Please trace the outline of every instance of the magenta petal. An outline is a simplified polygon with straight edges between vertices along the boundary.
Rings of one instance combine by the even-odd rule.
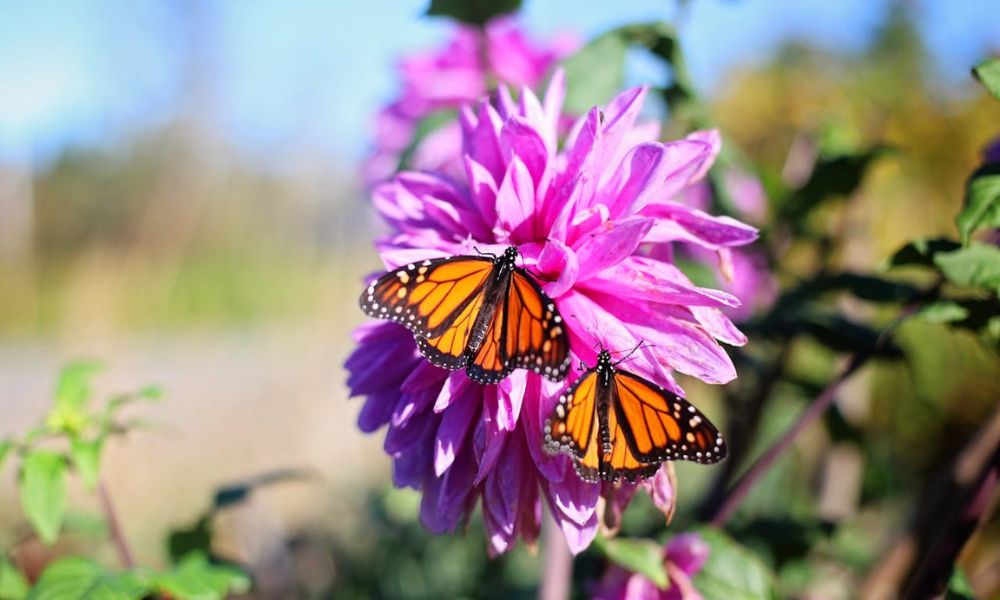
[[[616,96],[607,106],[603,112],[604,116],[603,135],[597,152],[600,163],[615,166],[627,150],[623,143],[639,116],[648,88],[644,86],[626,90]]]
[[[499,135],[503,122],[499,114],[485,99],[479,104],[478,118],[473,126],[467,124],[463,141],[463,154],[472,157],[486,168],[496,181],[500,181],[506,169],[506,162],[500,148]]]
[[[673,197],[690,184],[712,157],[710,146],[702,142],[683,140],[669,143],[650,142],[638,145],[625,156],[609,183],[602,188],[601,196],[609,206],[612,218],[637,212],[648,204],[663,202]]]
[[[468,155],[464,156],[467,179],[469,183],[470,193],[482,217],[484,223],[492,229],[496,222],[497,218],[496,202],[498,191],[498,184],[487,168]]]
[[[587,524],[593,515],[601,489],[601,485],[597,483],[586,482],[578,477],[574,472],[570,473],[574,468],[567,462],[565,466],[567,472],[561,483],[554,483],[550,485],[552,500],[558,508],[560,513],[567,519],[581,526]]]
[[[695,173],[692,177],[692,182],[702,179],[707,173],[721,150],[722,141],[718,129],[712,129],[710,130],[703,130],[694,132],[685,137],[686,140],[695,141],[707,144],[710,150],[710,156],[702,165],[700,170]]]
[[[452,403],[444,413],[438,427],[435,443],[435,457],[434,462],[435,474],[440,477],[453,463],[457,453],[461,451],[469,430],[480,409],[480,395],[476,389],[472,388],[471,393],[468,388],[457,402]]]
[[[699,306],[690,306],[689,309],[697,320],[706,331],[718,340],[734,346],[742,346],[746,344],[748,339],[721,310],[715,308]]]
[[[654,223],[652,219],[641,217],[631,217],[617,221],[610,221],[602,225],[597,229],[582,237],[575,246],[580,268],[578,279],[583,280],[619,262],[633,254]]]
[[[670,519],[674,512],[676,497],[676,491],[673,484],[670,472],[671,467],[667,463],[663,463],[660,469],[651,477],[643,481],[641,485],[648,493],[655,506],[665,515]]]
[[[689,576],[693,576],[702,568],[710,553],[710,546],[696,533],[682,533],[671,538],[666,548],[666,558],[677,566]]]
[[[549,240],[543,248],[540,254],[536,265],[540,274],[547,280],[544,284],[545,291],[552,298],[558,298],[569,290],[576,283],[579,271],[579,262],[575,252],[557,240]]]
[[[558,486],[562,484],[543,483],[550,509],[555,521],[562,531],[570,550],[575,556],[587,548],[597,534],[598,524],[596,512],[592,512],[587,520],[581,524],[565,515],[554,500],[552,486]]]
[[[632,256],[609,268],[581,285],[596,291],[615,289],[620,296],[643,301],[691,306],[730,307],[740,306],[739,300],[727,292],[694,286],[680,270],[672,264],[644,257]]]
[[[404,393],[409,393],[419,391],[434,386],[438,388],[449,375],[448,371],[434,366],[428,361],[424,360],[420,360],[415,367],[402,383],[398,391]]]
[[[548,160],[549,151],[544,140],[536,129],[525,118],[515,116],[505,122],[500,134],[500,145],[503,156],[507,158],[509,166],[511,157],[517,157],[522,161],[530,174],[533,186],[537,186],[541,182]]]
[[[640,214],[656,218],[656,224],[645,241],[652,242],[686,241],[710,249],[716,250],[724,247],[741,246],[751,243],[758,238],[758,229],[726,216],[713,216],[699,210],[690,208],[674,201],[647,205]]]
[[[475,479],[475,484],[479,485],[492,470],[502,453],[508,434],[506,430],[501,430],[496,426],[495,419],[484,409],[473,434],[473,445],[479,469]],[[492,394],[495,398],[495,386],[490,386],[484,389],[484,397]],[[490,402],[484,402],[487,407]]]
[[[630,331],[650,345],[647,350],[655,356],[657,361],[672,369],[698,378],[709,383],[726,383],[736,377],[736,372],[731,360],[715,339],[704,330],[688,312],[688,318],[683,318],[683,310],[671,311],[665,308],[660,310],[649,309],[608,294],[592,294],[593,298],[599,302],[602,308],[626,322]]]
[[[497,195],[497,209],[499,221],[504,230],[508,232],[513,242],[523,242],[531,239],[532,216],[535,205],[535,190],[530,174],[520,158],[515,156],[512,160],[506,175],[502,182]]]

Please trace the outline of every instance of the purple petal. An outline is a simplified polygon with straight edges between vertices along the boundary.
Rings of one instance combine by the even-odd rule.
[[[438,387],[450,376],[447,370],[436,367],[426,360],[420,360],[413,370],[402,383],[398,391],[402,393],[411,393],[426,389],[430,387]]]
[[[428,411],[421,411],[416,413],[399,426],[390,425],[382,448],[389,456],[398,457],[408,452],[426,438],[429,430],[433,436],[438,416]]]
[[[415,392],[401,394],[391,417],[391,422],[393,426],[399,427],[404,426],[409,419],[419,412],[424,412],[433,402],[438,393],[437,388],[427,388]]]
[[[694,141],[704,143],[708,145],[710,149],[710,158],[702,164],[702,168],[692,177],[692,181],[697,181],[703,178],[713,164],[721,149],[722,142],[718,129],[711,129],[709,130],[703,130],[694,132],[685,137],[686,140]]]
[[[500,428],[509,431],[513,431],[517,424],[522,405],[524,400],[527,383],[527,372],[523,370],[518,370],[512,373],[498,384],[498,402],[497,423]]]
[[[434,431],[432,427],[427,427],[423,432],[423,436],[415,443],[393,460],[393,469],[392,474],[394,486],[401,488],[408,487],[420,490],[430,473],[432,464],[433,436]]]
[[[741,246],[751,243],[758,238],[758,229],[726,216],[713,216],[699,210],[691,208],[675,202],[664,202],[646,206],[640,213],[644,215],[657,218],[656,225],[644,242],[655,242],[685,241],[715,250],[726,247]]]
[[[575,556],[587,548],[593,540],[597,533],[598,526],[596,513],[592,512],[587,520],[581,524],[563,514],[558,505],[554,500],[551,485],[558,485],[546,482],[542,485],[554,519],[562,531],[570,550]]]
[[[495,419],[485,409],[482,413],[473,436],[473,447],[479,468],[475,480],[476,485],[480,484],[492,470],[502,453],[508,435],[507,431],[499,429],[496,425]],[[486,386],[483,391],[484,399],[484,406],[491,404],[485,400],[486,396],[491,395],[495,397],[495,386]]]
[[[398,398],[398,392],[391,389],[369,394],[365,400],[357,420],[359,429],[365,433],[372,433],[388,423]]]
[[[420,517],[426,528],[434,533],[443,533],[454,529],[468,514],[475,499],[473,495],[473,482],[475,467],[471,453],[459,453],[454,464],[442,477],[429,477],[429,481],[424,486],[424,495],[421,502]]]
[[[462,397],[467,388],[473,384],[463,372],[453,372],[448,375],[448,379],[442,387],[435,401],[433,409],[436,413],[442,412],[457,399]]]
[[[507,166],[500,148],[499,135],[503,122],[499,114],[485,99],[479,106],[478,117],[473,125],[471,119],[464,125],[463,153],[468,156],[475,157],[476,161],[483,165],[493,177],[495,181],[501,181]]]
[[[631,217],[617,221],[609,221],[585,236],[574,246],[580,266],[578,280],[584,280],[623,260],[633,254],[654,223],[653,219],[638,217]]]
[[[435,441],[435,456],[434,460],[435,474],[440,477],[454,462],[457,453],[461,451],[467,435],[481,408],[481,396],[476,389],[468,389],[461,399],[450,406],[444,413],[439,424]]]
[[[601,489],[601,484],[583,481],[575,472],[571,464],[565,463],[566,474],[560,483],[550,483],[551,496],[560,513],[567,519],[579,525],[585,525],[590,521],[594,514]]]
[[[493,176],[488,169],[469,155],[464,155],[466,171],[466,177],[469,183],[470,193],[485,223],[492,228],[497,220],[496,202],[498,191],[497,183]]]
[[[693,576],[702,568],[710,553],[710,546],[696,533],[682,533],[673,537],[667,545],[666,550],[666,559],[677,566],[689,576]]]

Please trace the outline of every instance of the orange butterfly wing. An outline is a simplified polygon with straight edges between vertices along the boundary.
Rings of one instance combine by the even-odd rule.
[[[490,384],[498,382],[508,375],[513,369],[503,352],[503,338],[505,314],[505,303],[501,302],[497,307],[480,345],[468,364],[467,374],[474,381],[484,384]]]
[[[554,381],[562,381],[570,364],[568,334],[554,303],[528,274],[520,269],[515,269],[512,275],[506,306],[506,330],[504,342],[504,351],[511,368],[523,368],[532,370]]]
[[[616,371],[614,377],[614,407],[615,423],[621,430],[620,438],[625,441],[629,451],[641,463],[657,463],[667,460],[689,460],[705,464],[713,464],[723,459],[727,453],[727,449],[719,431],[705,416],[686,400],[643,378],[628,372]]]
[[[364,312],[372,317],[390,320],[404,325],[416,335],[427,338],[438,338],[448,331],[455,322],[468,315],[472,306],[482,302],[483,292],[494,267],[493,261],[485,257],[457,256],[414,263],[389,272],[371,284],[361,296],[359,304]],[[471,310],[472,322],[479,310]]]

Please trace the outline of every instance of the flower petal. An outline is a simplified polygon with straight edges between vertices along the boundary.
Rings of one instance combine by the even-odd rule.
[[[518,156],[514,156],[499,189],[496,199],[498,219],[501,226],[509,235],[510,239],[514,244],[529,241],[533,238],[532,222],[535,205],[535,188],[527,168]]]
[[[574,246],[579,263],[578,280],[584,280],[623,260],[633,254],[654,223],[652,219],[640,217],[631,217],[617,221],[609,221],[585,236]]]
[[[552,298],[558,298],[569,290],[576,282],[579,271],[579,262],[574,251],[557,240],[551,238],[543,248],[538,258],[536,266],[542,276],[549,278],[543,287],[548,295]]]
[[[741,304],[737,298],[725,292],[694,286],[680,270],[670,263],[637,256],[630,256],[619,263],[606,269],[598,275],[581,284],[582,286],[595,291],[614,289],[619,296],[643,301],[690,306],[733,307]]]
[[[645,480],[640,484],[648,493],[654,504],[665,517],[668,525],[672,520],[676,506],[676,489],[677,485],[675,472],[672,462],[664,462],[656,473],[650,478]]]
[[[435,451],[434,466],[435,474],[440,477],[454,462],[457,453],[461,451],[468,433],[480,410],[480,395],[476,389],[467,388],[459,400],[452,403],[444,413],[438,427],[435,442]]]
[[[758,229],[727,216],[712,216],[700,210],[691,208],[676,202],[662,202],[648,205],[639,214],[656,218],[656,224],[644,242],[655,242],[685,241],[715,250],[726,247],[741,246],[752,243],[758,236]]]
[[[673,563],[689,576],[693,576],[702,568],[710,553],[710,546],[696,532],[679,534],[672,537],[666,548],[666,559]]]

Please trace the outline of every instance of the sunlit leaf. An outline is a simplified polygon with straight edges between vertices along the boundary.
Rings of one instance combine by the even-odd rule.
[[[974,172],[967,185],[965,206],[955,220],[964,243],[968,244],[971,234],[980,229],[1000,227],[1000,164],[989,164]]]
[[[984,288],[1000,294],[1000,248],[990,245],[973,243],[968,246],[954,252],[937,254],[934,259],[935,263],[944,275],[953,283],[959,286],[966,287]]]
[[[22,573],[4,557],[0,556],[0,599],[5,600],[22,600],[27,596],[29,589],[29,583]]]
[[[146,597],[151,590],[143,577],[133,573],[113,573],[93,561],[81,558],[74,557],[59,560],[48,566],[29,595],[27,600],[136,600]]]
[[[593,106],[604,106],[622,87],[624,79],[624,64],[628,43],[618,31],[611,31],[595,39],[575,54],[566,59],[563,64],[567,85],[567,91],[564,108],[568,114],[584,114]]]
[[[91,489],[96,488],[99,476],[100,459],[104,441],[103,436],[92,440],[72,439],[70,450],[74,465],[87,487]]]
[[[2,470],[5,460],[8,454],[12,451],[15,446],[14,442],[11,440],[0,440],[0,470]]]
[[[739,544],[723,532],[709,528],[702,528],[699,532],[703,540],[708,543],[711,549],[707,561],[694,578],[695,587],[706,600],[762,600],[778,598],[773,575],[762,561],[747,548]]]
[[[203,553],[194,553],[187,556],[172,570],[155,576],[155,585],[157,589],[181,600],[213,600],[225,598],[230,594],[246,592],[250,587],[250,579],[243,571],[231,566],[211,563]]]
[[[497,16],[517,11],[521,5],[521,0],[432,0],[426,14],[430,16],[446,16],[461,22],[479,26],[483,25],[493,18]]]
[[[944,323],[964,320],[968,317],[969,312],[966,308],[955,302],[949,301],[931,303],[921,308],[917,315],[924,319],[933,322]]]
[[[669,583],[664,564],[665,559],[663,546],[651,540],[639,539],[617,538],[610,539],[599,536],[595,539],[595,545],[604,555],[607,559],[629,571],[641,574],[662,589],[666,589]]]
[[[45,543],[52,544],[57,538],[65,512],[65,483],[66,461],[61,454],[36,449],[25,457],[21,469],[20,492],[23,510],[40,537]]]
[[[99,363],[87,361],[81,361],[72,363],[64,367],[60,374],[56,388],[56,406],[78,410],[85,407],[92,394],[92,379],[100,371],[101,367]]]
[[[982,84],[995,98],[1000,99],[1000,59],[994,58],[985,61],[974,67],[973,72],[974,77],[979,80]]]
[[[956,567],[953,572],[949,580],[947,589],[943,600],[977,600],[968,578],[960,567]]]

